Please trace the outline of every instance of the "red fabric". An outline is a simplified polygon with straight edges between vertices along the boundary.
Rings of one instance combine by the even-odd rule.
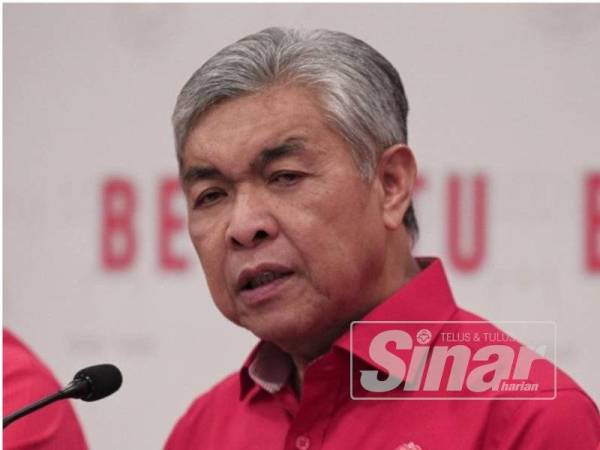
[[[83,434],[72,407],[68,401],[64,400],[50,405],[16,421],[5,429],[3,435],[3,445],[5,450],[73,450],[88,449]],[[8,415],[16,410],[59,390],[60,386],[50,371],[24,344],[4,328],[3,333],[3,416]]]
[[[330,351],[308,365],[304,377],[302,395],[299,400],[287,381],[274,394],[272,388],[282,380],[275,378],[261,381],[265,367],[274,367],[274,360],[264,362],[257,368],[254,362],[273,352],[261,352],[262,342],[254,349],[239,373],[232,374],[195,401],[177,424],[166,444],[166,450],[203,449],[234,449],[337,450],[342,449],[403,450],[455,449],[546,450],[570,448],[595,449],[600,439],[600,416],[594,403],[569,377],[559,370],[557,379],[558,391],[556,400],[351,400],[349,390],[350,338],[347,332],[335,342]],[[389,299],[371,311],[363,320],[378,321],[402,320],[407,321],[478,321],[483,319],[456,306],[440,260],[436,259],[420,259],[423,270]],[[545,362],[542,370],[536,371],[536,380],[545,390],[553,389],[554,366]],[[362,362],[368,349],[357,345],[361,336],[353,336],[353,361]],[[488,323],[490,332],[498,330]]]

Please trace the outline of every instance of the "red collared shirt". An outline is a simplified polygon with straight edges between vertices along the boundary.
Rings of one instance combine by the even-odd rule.
[[[346,333],[335,342],[330,351],[310,363],[305,370],[301,399],[297,398],[289,382],[292,369],[290,357],[273,345],[262,341],[255,347],[240,372],[229,376],[208,392],[197,399],[177,424],[166,445],[166,450],[201,449],[247,449],[322,450],[359,449],[379,450],[484,449],[596,449],[600,438],[600,416],[594,403],[577,384],[562,372],[558,370],[556,399],[544,401],[520,400],[414,400],[410,401],[352,400],[350,394],[350,359],[361,365],[367,360],[368,349],[354,343],[351,354],[350,333]],[[364,321],[478,321],[482,319],[456,306],[440,259],[419,259],[423,270],[392,296],[365,316]],[[537,374],[542,389],[554,389],[554,367],[548,362],[546,368]],[[490,324],[489,330],[498,330]]]

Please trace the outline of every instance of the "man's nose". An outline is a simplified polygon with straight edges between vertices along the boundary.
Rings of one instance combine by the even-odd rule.
[[[265,202],[257,196],[249,193],[238,193],[234,202],[233,209],[226,235],[227,243],[237,249],[256,247],[265,241],[271,240],[275,238],[278,232],[278,226],[276,221],[269,210]]]

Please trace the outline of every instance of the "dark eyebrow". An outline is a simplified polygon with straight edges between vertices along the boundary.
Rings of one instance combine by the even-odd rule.
[[[304,141],[302,138],[289,138],[281,144],[271,148],[265,148],[251,164],[252,167],[261,171],[268,165],[277,160],[291,155],[292,154],[296,154],[305,150]]]
[[[181,178],[183,186],[187,187],[199,181],[206,180],[224,179],[223,175],[217,168],[210,166],[194,166],[187,169],[183,174]]]

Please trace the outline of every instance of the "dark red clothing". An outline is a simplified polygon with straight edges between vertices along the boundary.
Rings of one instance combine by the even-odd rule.
[[[261,342],[253,351],[240,371],[231,375],[196,400],[177,424],[166,445],[166,450],[209,449],[362,450],[424,450],[441,449],[562,450],[566,448],[595,449],[600,441],[600,417],[593,401],[564,372],[558,371],[556,400],[351,400],[350,395],[350,356],[359,364],[364,364],[368,350],[356,343],[361,341],[355,335],[351,354],[349,332],[333,343],[331,350],[308,365],[305,371],[301,399],[297,398],[288,380],[292,369],[289,357],[272,344]],[[440,260],[436,259],[421,259],[422,271],[390,298],[375,308],[362,319],[368,321],[479,321],[484,320],[456,306]],[[540,384],[543,394],[554,389],[554,365],[543,360],[541,370],[536,371],[534,381]],[[487,322],[490,331],[499,330]]]
[[[73,409],[68,400],[62,400],[19,419],[5,429],[3,435],[4,450],[86,450],[87,446],[80,426],[78,422]],[[29,404],[55,392],[61,388],[49,369],[18,339],[4,328],[3,333],[3,415],[5,416]]]

